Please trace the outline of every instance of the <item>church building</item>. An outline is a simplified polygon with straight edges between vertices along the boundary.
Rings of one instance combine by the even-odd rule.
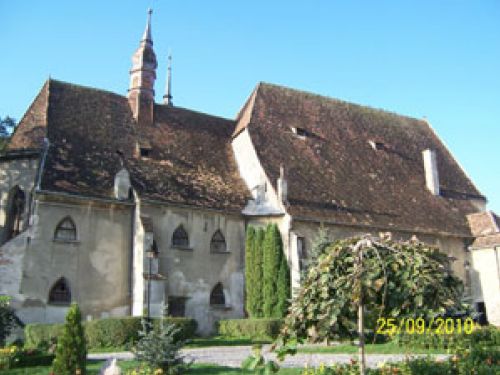
[[[62,322],[70,302],[78,302],[85,318],[93,319],[111,316],[143,315],[148,308],[152,316],[161,316],[163,303],[168,303],[169,314],[196,318],[200,334],[212,333],[216,320],[245,317],[244,290],[245,228],[278,223],[291,271],[292,287],[300,284],[300,270],[321,225],[333,240],[368,233],[390,232],[395,239],[417,238],[438,246],[453,259],[453,271],[465,282],[465,298],[485,313],[491,323],[500,324],[499,252],[500,234],[498,217],[486,210],[486,201],[426,120],[417,119],[267,83],[258,83],[234,119],[227,119],[175,106],[170,85],[170,63],[166,92],[163,103],[154,102],[157,63],[151,31],[151,11],[144,32],[133,58],[127,95],[48,79],[21,119],[5,152],[0,157],[0,293],[12,296],[12,304],[24,322]]]

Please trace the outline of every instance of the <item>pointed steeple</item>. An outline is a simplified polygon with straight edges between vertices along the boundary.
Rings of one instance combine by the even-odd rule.
[[[151,33],[151,18],[152,10],[148,9],[147,23],[139,47],[132,57],[132,68],[130,71],[130,83],[128,93],[129,102],[134,118],[141,124],[153,124],[154,95],[154,85],[156,77],[157,60],[153,48],[153,43]]]
[[[164,97],[163,95],[164,103],[165,104],[171,106],[173,106],[173,100],[171,85],[171,70],[172,58],[171,53],[169,53],[168,58],[167,78],[166,85],[166,91]]]
[[[148,15],[147,19],[146,28],[145,28],[141,42],[148,42],[152,44],[151,29],[151,20],[152,10],[150,7],[148,10]]]

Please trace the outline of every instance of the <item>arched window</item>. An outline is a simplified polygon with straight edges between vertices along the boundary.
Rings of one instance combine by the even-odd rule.
[[[226,242],[224,237],[220,230],[217,230],[214,234],[211,240],[210,248],[211,252],[225,252],[227,251]]]
[[[225,298],[222,283],[218,282],[214,287],[210,295],[210,305],[217,306],[224,306],[225,304]]]
[[[71,303],[71,292],[67,281],[64,277],[60,277],[55,283],[52,287],[49,293],[49,303],[53,304],[66,305]]]
[[[67,241],[76,241],[77,237],[76,226],[73,221],[70,217],[66,217],[60,221],[56,228],[54,235],[54,240]]]
[[[181,224],[180,224],[174,232],[172,238],[172,245],[176,247],[188,247],[189,245],[189,240],[188,235],[186,231]]]
[[[22,228],[22,221],[25,208],[25,201],[26,199],[24,191],[17,185],[10,190],[9,195],[8,211],[7,215],[6,226],[6,232],[5,241],[9,240],[17,235],[21,232]]]

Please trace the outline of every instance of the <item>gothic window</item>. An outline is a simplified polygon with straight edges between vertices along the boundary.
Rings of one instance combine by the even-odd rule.
[[[49,293],[49,303],[53,304],[66,305],[71,303],[71,292],[68,284],[65,278],[61,276],[52,287]]]
[[[217,252],[215,253],[222,252],[227,252],[227,248],[225,239],[223,235],[220,230],[217,230],[214,234],[211,240],[210,248],[211,252]]]
[[[222,284],[219,281],[214,287],[210,295],[210,305],[215,306],[224,306],[225,304],[225,298]]]
[[[70,217],[66,217],[60,221],[56,228],[54,235],[54,240],[65,241],[76,241],[77,237],[76,226],[73,221]]]
[[[188,247],[189,245],[189,239],[188,235],[186,231],[182,225],[179,225],[175,231],[174,232],[172,238],[172,245],[175,247]]]
[[[12,238],[16,236],[21,232],[22,228],[22,220],[25,207],[25,193],[17,185],[11,189],[10,193],[8,211],[8,215],[6,223],[6,240],[10,240]]]

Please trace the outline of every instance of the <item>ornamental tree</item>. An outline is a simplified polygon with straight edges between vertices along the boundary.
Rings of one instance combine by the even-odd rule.
[[[324,249],[310,265],[304,278],[301,287],[292,303],[278,342],[281,346],[277,353],[281,356],[295,351],[294,343],[306,340],[315,342],[359,335],[361,367],[364,363],[364,329],[374,329],[378,317],[393,318],[421,317],[428,318],[458,304],[463,290],[462,282],[450,272],[449,258],[436,248],[417,241],[396,242],[387,237],[375,239],[354,237],[333,242]]]
[[[78,370],[81,375],[86,375],[86,358],[87,354],[86,341],[84,333],[84,329],[81,322],[81,313],[77,304],[73,302],[67,313],[62,334],[58,337],[57,344],[53,366],[53,372],[58,375],[74,375]]]
[[[279,318],[277,309],[278,299],[277,280],[283,251],[281,238],[277,224],[273,224],[267,226],[264,242],[264,256],[263,277],[264,283],[263,290],[264,294],[263,313],[264,317],[277,317]]]
[[[257,317],[258,306],[255,305],[258,299],[257,294],[258,292],[255,288],[256,267],[255,252],[255,230],[251,225],[247,230],[246,236],[245,253],[245,274],[246,306],[249,317]]]
[[[255,249],[254,264],[254,268],[255,276],[254,280],[255,302],[256,309],[255,312],[255,317],[264,317],[263,313],[264,295],[263,287],[264,283],[263,275],[264,271],[264,263],[263,250],[265,233],[264,229],[260,228],[256,230],[255,242],[254,251]]]

